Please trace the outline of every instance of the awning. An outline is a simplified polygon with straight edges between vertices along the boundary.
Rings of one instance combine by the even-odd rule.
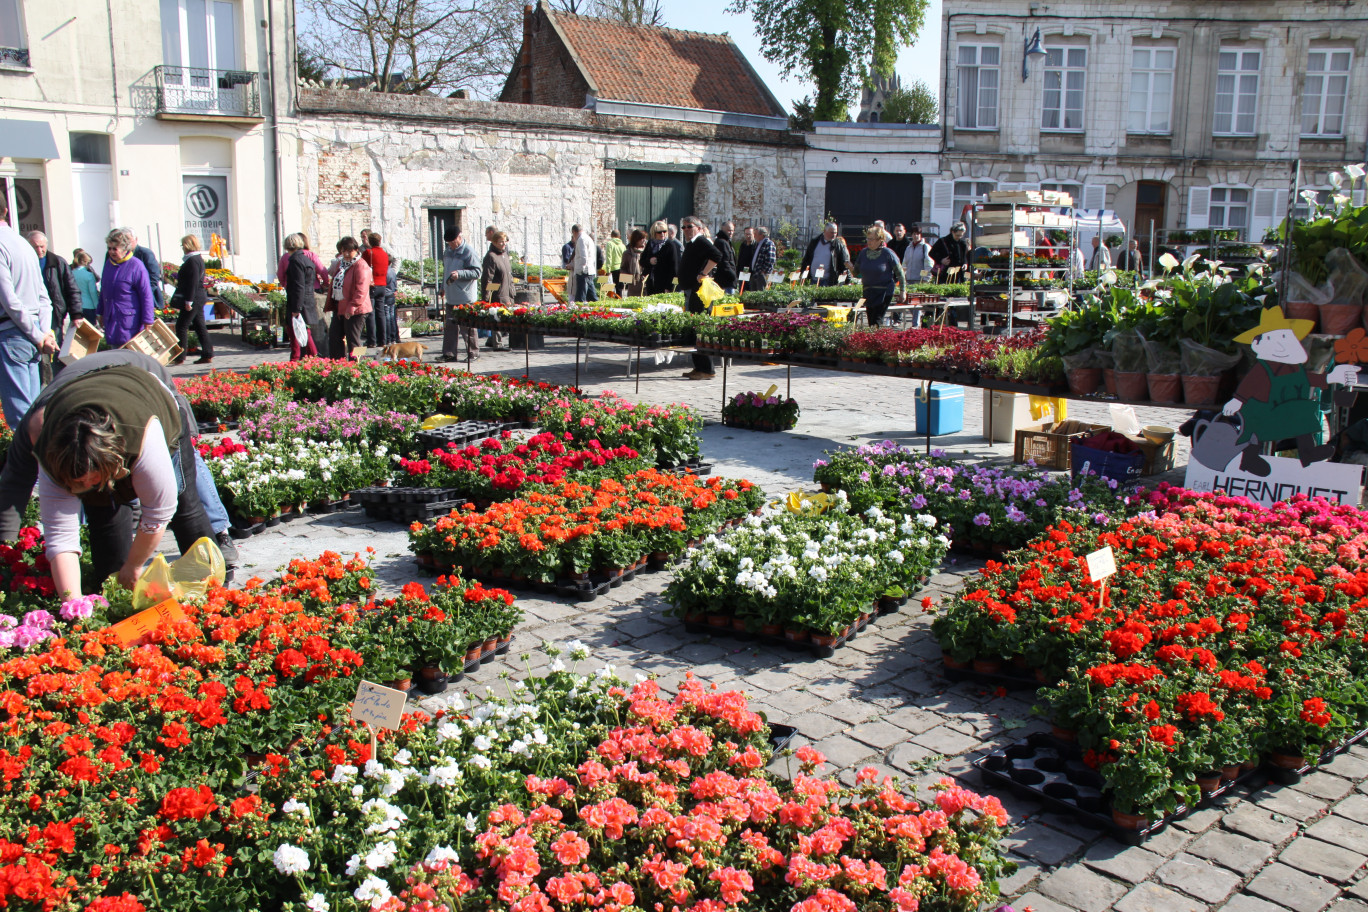
[[[36,160],[53,160],[59,158],[57,147],[49,123],[40,121],[8,120],[0,134],[0,158]]]

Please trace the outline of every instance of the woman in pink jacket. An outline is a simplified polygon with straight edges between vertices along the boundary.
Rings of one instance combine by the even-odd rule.
[[[370,266],[360,258],[360,247],[355,237],[345,236],[337,244],[339,257],[327,271],[331,282],[330,300],[336,303],[335,315],[330,328],[330,350],[334,357],[344,357],[351,360],[353,349],[360,347],[365,317],[372,309],[370,294],[373,278]]]

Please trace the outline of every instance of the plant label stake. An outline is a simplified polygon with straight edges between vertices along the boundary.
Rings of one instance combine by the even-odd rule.
[[[1089,576],[1092,581],[1100,584],[1098,603],[1099,610],[1101,609],[1105,595],[1107,584],[1106,580],[1117,571],[1114,552],[1110,545],[1086,555],[1086,560]]]
[[[377,759],[376,728],[393,729],[399,728],[408,695],[404,692],[363,680],[359,683],[356,695],[351,705],[351,720],[365,724],[371,736],[371,759]]]

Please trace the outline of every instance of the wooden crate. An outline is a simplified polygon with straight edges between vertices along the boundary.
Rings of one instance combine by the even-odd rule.
[[[86,356],[97,352],[100,344],[104,339],[104,333],[90,321],[84,321],[77,326],[74,326],[64,341],[63,348],[58,357],[62,364],[69,365]]]
[[[1067,420],[1057,425],[1049,422],[1036,426],[1016,429],[1015,434],[1014,463],[1024,463],[1032,459],[1039,467],[1064,471],[1070,470],[1071,441],[1088,436],[1098,431],[1109,430],[1109,426],[1088,423],[1075,420]]]
[[[396,315],[397,323],[401,325],[410,324],[417,321],[426,321],[428,318],[428,308],[425,306],[418,306],[414,307],[400,307],[396,309]]]
[[[180,355],[182,350],[178,343],[174,330],[162,321],[156,319],[150,326],[124,344],[122,348],[139,352],[153,358],[165,366]]]

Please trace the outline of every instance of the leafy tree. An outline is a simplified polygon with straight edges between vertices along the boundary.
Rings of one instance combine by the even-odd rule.
[[[891,76],[898,48],[912,43],[923,26],[928,0],[872,0],[856,3],[845,0],[730,0],[729,12],[752,14],[766,60],[808,75],[817,87],[812,114],[817,121],[845,120],[851,99],[871,72]]]
[[[880,117],[881,121],[886,123],[931,124],[939,124],[939,108],[935,94],[923,80],[917,80],[909,86],[897,88],[886,95]]]
[[[307,82],[324,82],[328,77],[328,68],[327,64],[301,47],[296,53],[296,72],[298,78]]]
[[[304,61],[328,74],[339,76],[351,84],[373,85],[377,91],[409,94],[448,93],[463,86],[491,96],[498,89],[513,64],[521,38],[522,8],[518,0],[298,0],[301,72]]]
[[[805,95],[802,99],[794,102],[794,110],[789,116],[789,129],[794,132],[814,132],[813,104],[810,95]]]

